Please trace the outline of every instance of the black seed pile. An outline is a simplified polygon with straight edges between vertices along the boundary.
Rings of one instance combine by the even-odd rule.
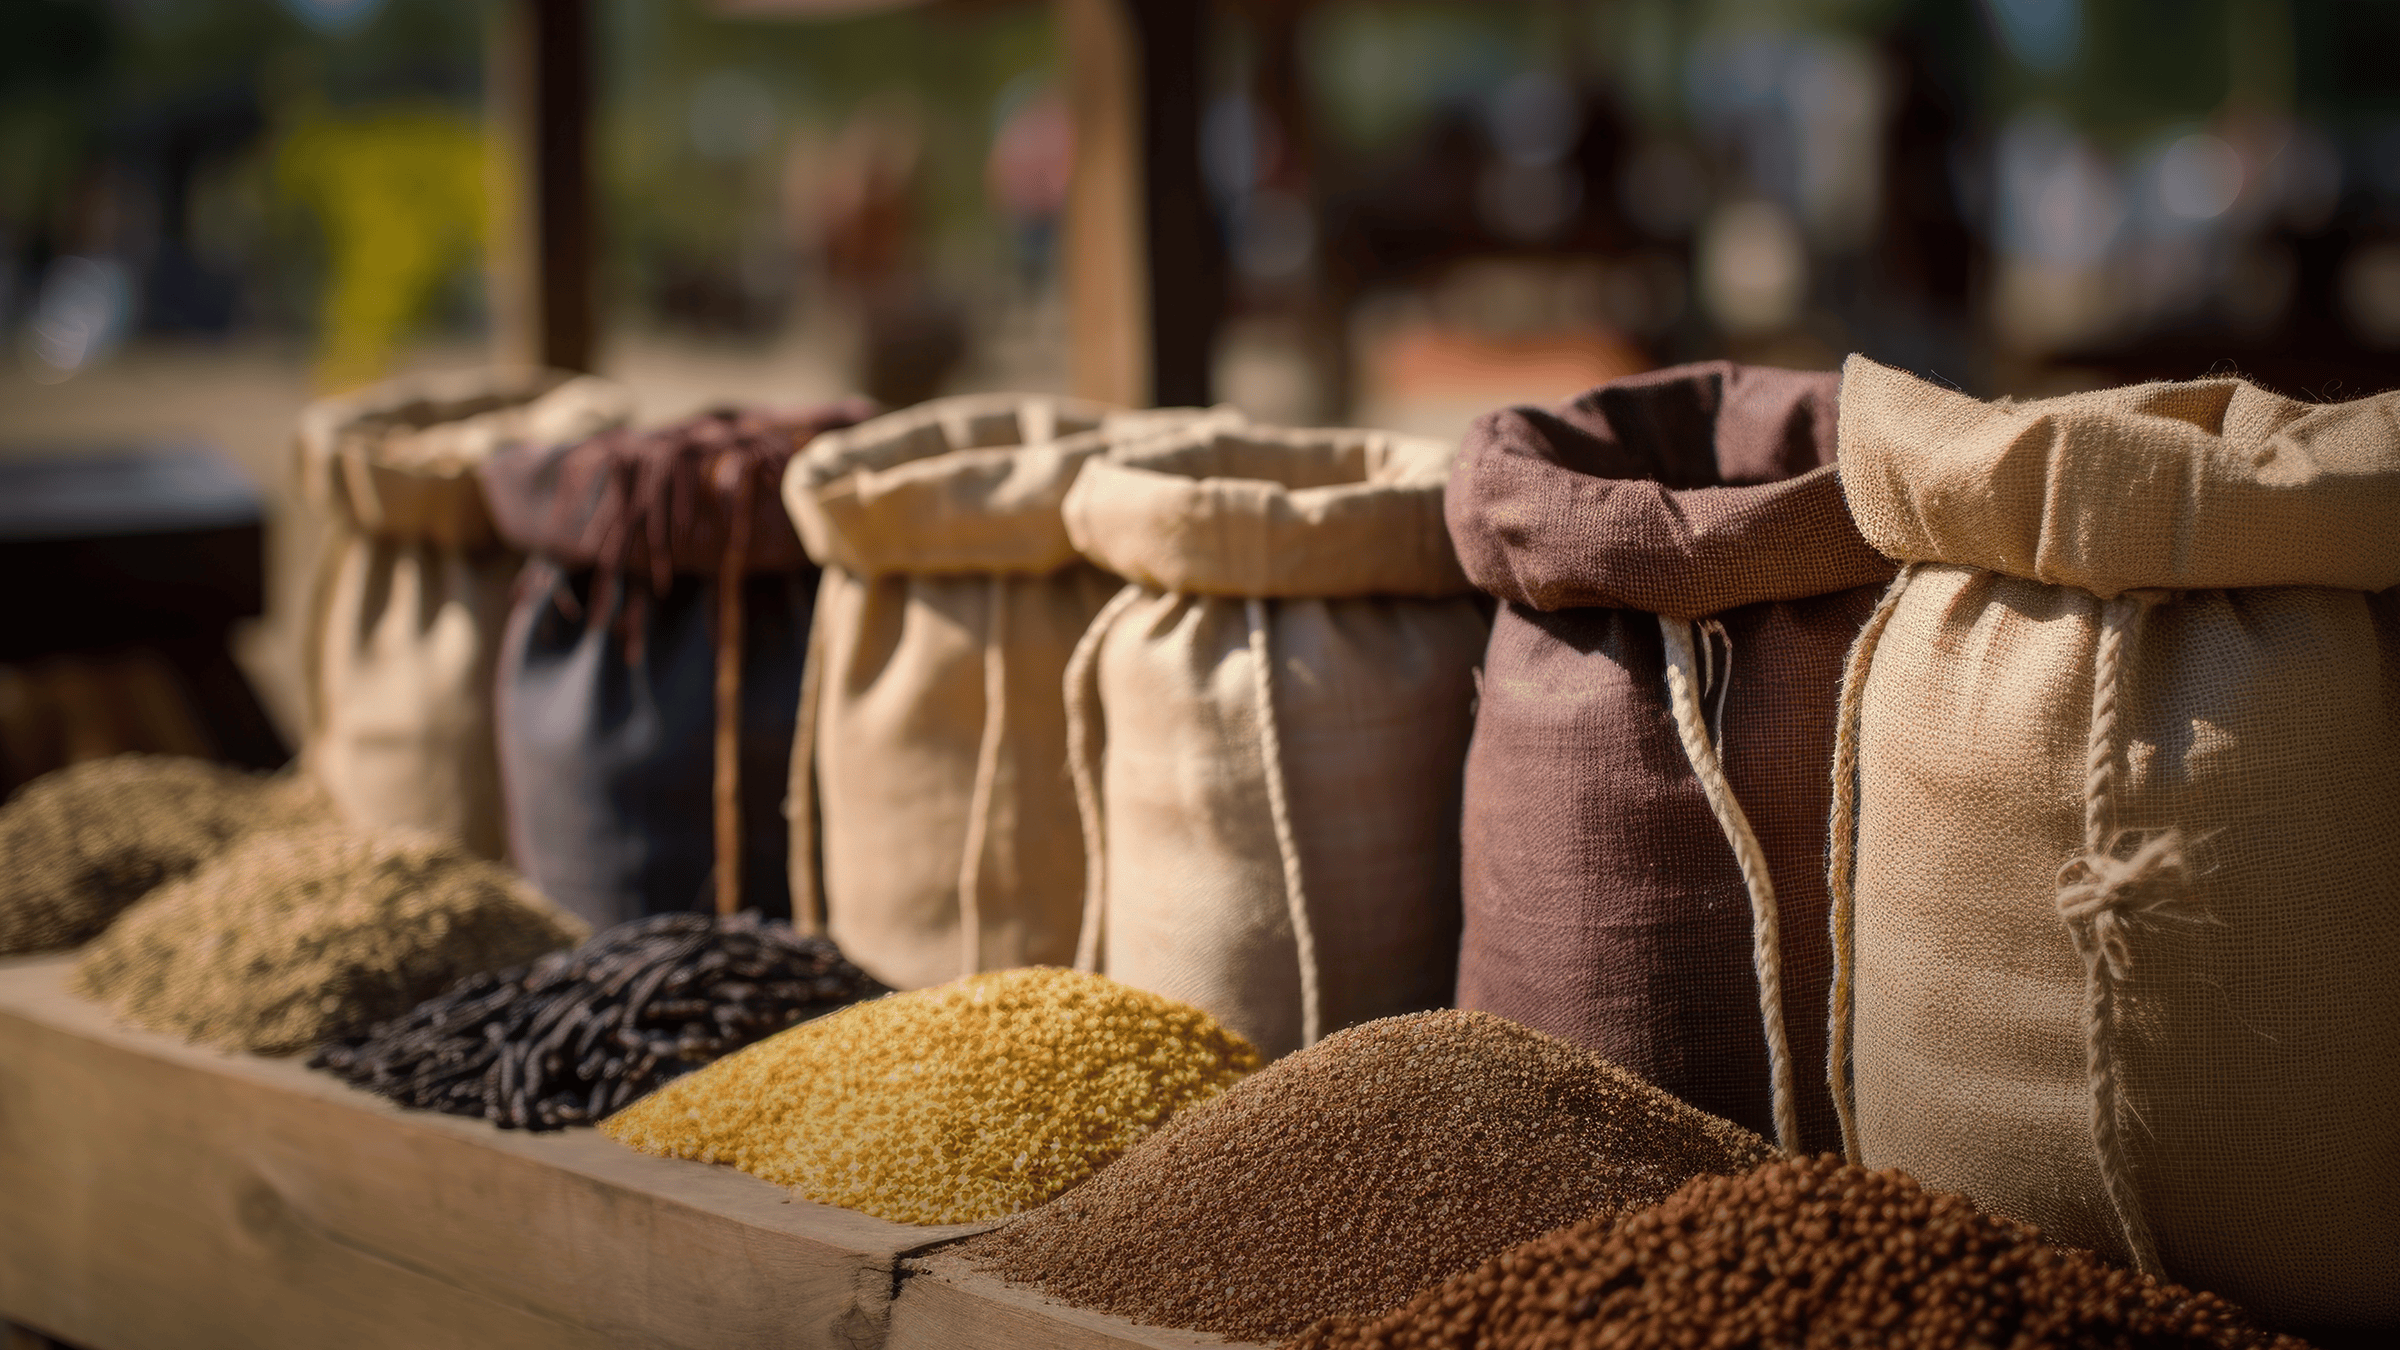
[[[748,913],[731,917],[671,912],[615,926],[579,946],[512,969],[473,976],[359,1038],[323,1045],[310,1063],[407,1106],[491,1120],[503,1127],[541,1131],[594,1123],[664,1083],[776,1032],[885,990],[841,956],[831,943]]]
[[[331,819],[330,810],[311,784],[296,778],[273,778],[197,759],[147,754],[127,754],[70,765],[23,785],[0,808],[0,954],[72,947],[100,933],[127,907],[161,884],[184,877],[246,834]]]
[[[2117,1350],[2299,1350],[2306,1342],[2267,1332],[2225,1300],[2108,1265],[2087,1252],[2051,1245],[2033,1228],[1980,1212],[1963,1196],[1929,1190],[1899,1171],[1869,1171],[1830,1156],[1776,1160],[1738,1177],[1700,1176],[1661,1204],[1617,1218],[1593,1218],[1532,1239],[1429,1288],[1386,1316],[1328,1318],[1292,1341],[1290,1350],[1663,1350],[1685,1347],[1904,1346],[1935,1350],[1999,1347],[2068,1347]]]

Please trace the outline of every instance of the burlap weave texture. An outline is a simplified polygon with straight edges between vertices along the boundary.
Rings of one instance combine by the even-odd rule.
[[[1377,432],[1202,426],[1119,450],[1087,469],[1066,500],[1065,524],[1084,557],[1130,581],[1088,634],[1068,675],[1067,700],[1076,718],[1090,894],[1081,961],[1127,983],[1201,1006],[1275,1056],[1355,1022],[1448,1004],[1455,965],[1458,783],[1472,716],[1472,672],[1488,631],[1441,530],[1441,497],[1451,451],[1434,442]]]
[[[981,970],[1072,961],[1084,890],[1082,841],[1068,768],[1061,680],[1074,644],[1119,583],[1083,561],[1066,537],[1059,509],[1078,472],[1109,445],[1202,415],[1187,409],[1129,415],[1080,401],[1041,396],[977,395],[934,401],[818,437],[787,470],[784,501],[809,553],[823,565],[791,773],[791,881],[796,919],[820,912],[827,931],[855,963],[895,989],[920,988]]]
[[[1665,678],[1660,615],[1721,624],[1718,679],[1700,691],[1729,784],[1762,848],[1777,899],[1783,1022],[1790,1042],[1802,1143],[1830,1148],[1836,1137],[1822,1071],[1826,956],[1822,859],[1834,706],[1843,655],[1891,567],[1853,529],[1832,467],[1835,377],[1709,362],[1612,382],[1554,409],[1514,408],[1487,415],[1468,436],[1449,495],[1450,528],[1474,581],[1499,599],[1466,781],[1460,1006],[1493,1011],[1590,1047],[1705,1109],[1772,1135],[1771,1077],[1754,956],[1753,914],[1734,852],[1680,743]]]
[[[2400,395],[2329,406],[2300,405],[2233,379],[2146,386],[2018,405],[1988,405],[1853,357],[1843,384],[1841,463],[1863,531],[1882,550],[1917,566],[1902,580],[1864,664],[1857,738],[1854,1055],[1859,1147],[1870,1166],[1895,1166],[2121,1260],[2131,1255],[2128,1221],[2147,1229],[2167,1274],[2290,1322],[2363,1326],[2400,1320],[2400,986],[2389,974],[2400,955],[2400,602],[2385,588],[2400,580]],[[2182,865],[2134,877],[2104,896],[2121,949],[2089,967],[2061,907],[2062,882],[2092,872],[2088,834],[2097,827],[2106,869],[2171,832]],[[2131,1205],[2112,1203],[2094,1103],[2119,1142]],[[2115,1010],[2095,1028],[2086,997],[2102,978]],[[2094,1089],[2094,1045],[2114,1069],[2114,1093]]]
[[[578,440],[629,418],[631,392],[597,377],[538,371],[476,371],[404,378],[311,405],[300,417],[296,457],[303,496],[333,524],[315,582],[302,648],[308,708],[302,761],[346,819],[358,826],[422,828],[458,840],[485,857],[500,857],[506,837],[491,703],[495,656],[521,557],[499,540],[476,468],[504,445]]]

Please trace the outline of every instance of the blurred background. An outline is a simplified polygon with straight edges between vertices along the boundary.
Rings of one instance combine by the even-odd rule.
[[[1364,423],[1455,437],[1476,413],[1670,362],[1713,356],[1823,368],[1858,350],[1989,397],[2236,370],[2304,398],[2343,399],[2400,383],[2400,5],[2381,0],[933,0],[0,0],[0,326],[0,458],[159,442],[213,444],[261,486],[269,529],[266,616],[237,630],[239,663],[288,740],[298,717],[295,617],[314,543],[286,481],[293,416],[307,399],[409,370],[536,357],[621,378],[653,421],[729,398],[787,403],[861,389],[890,404],[974,389],[1072,390],[1131,402],[1228,400],[1272,421]],[[0,722],[34,715],[41,673],[0,666]]]

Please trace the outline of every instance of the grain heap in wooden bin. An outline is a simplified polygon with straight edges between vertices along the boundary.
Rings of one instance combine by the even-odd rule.
[[[962,1248],[973,1263],[1073,1304],[1147,1322],[1251,1340],[1291,1334],[1327,1315],[1382,1313],[1427,1284],[1568,1221],[1657,1202],[1698,1173],[1738,1173],[1772,1154],[1758,1136],[1679,1101],[1589,1052],[1487,1013],[1438,1011],[1368,1022],[1284,1059],[1148,1140],[1082,1188]]]
[[[593,1123],[662,1084],[775,1032],[883,991],[826,941],[747,913],[729,917],[676,912],[620,924],[576,948],[503,971],[473,975],[366,1035],[322,1046],[310,1064],[408,1106],[488,1119],[505,1128],[548,1130]]]
[[[75,992],[106,1002],[132,1022],[194,1040],[268,1055],[295,1052],[395,1016],[468,974],[519,964],[589,935],[582,922],[555,908],[507,869],[469,855],[461,845],[414,831],[362,832],[324,827],[253,835],[187,877],[150,894],[85,951],[72,976]]]
[[[132,754],[78,763],[21,786],[0,813],[0,954],[73,947],[100,933],[128,906],[162,883],[182,877],[247,833],[325,818],[330,810],[313,786],[297,778],[271,778],[196,759]]]
[[[1909,1346],[1932,1350],[2007,1346],[2297,1349],[2306,1343],[2267,1332],[2223,1299],[2110,1266],[2086,1251],[2052,1246],[2034,1228],[1981,1213],[1963,1196],[1927,1189],[1899,1171],[1870,1171],[1827,1157],[1777,1160],[1740,1177],[1702,1176],[1659,1205],[1615,1220],[1600,1216],[1538,1237],[1427,1289],[1387,1316],[1329,1319],[1295,1339],[1290,1350],[1551,1350],[1604,1346],[1626,1350],[1695,1346]]]
[[[645,1153],[733,1165],[812,1199],[902,1223],[937,1224],[990,1220],[1027,1209],[1083,1182],[1178,1111],[1212,1097],[1259,1066],[1256,1049],[1200,1010],[1089,974],[1039,966],[989,974],[863,1003],[779,1034],[677,1081],[602,1124],[603,1132]]]

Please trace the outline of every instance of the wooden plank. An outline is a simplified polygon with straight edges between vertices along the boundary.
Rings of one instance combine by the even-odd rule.
[[[891,1310],[888,1350],[1194,1350],[1246,1345],[1203,1333],[1141,1325],[1119,1317],[1064,1305],[1034,1290],[975,1271],[956,1252],[936,1251],[902,1262],[900,1290]]]
[[[1065,58],[1066,97],[1075,136],[1074,164],[1062,230],[1062,282],[1069,314],[1071,384],[1075,394],[1109,403],[1145,407],[1151,399],[1151,309],[1148,282],[1136,32],[1123,0],[1056,0],[1056,21]]]
[[[540,365],[579,371],[593,369],[599,328],[596,311],[597,230],[591,147],[594,57],[590,0],[507,0],[491,16],[488,40],[487,100],[495,129],[489,275],[495,359],[505,365]]]
[[[0,1315],[99,1350],[426,1347],[874,1347],[884,1340],[897,1259],[983,1227],[913,1228],[806,1202],[730,1169],[644,1157],[586,1130],[534,1137],[452,1117],[405,1111],[293,1062],[224,1054],[114,1024],[105,1010],[63,992],[68,957],[0,959]]]

